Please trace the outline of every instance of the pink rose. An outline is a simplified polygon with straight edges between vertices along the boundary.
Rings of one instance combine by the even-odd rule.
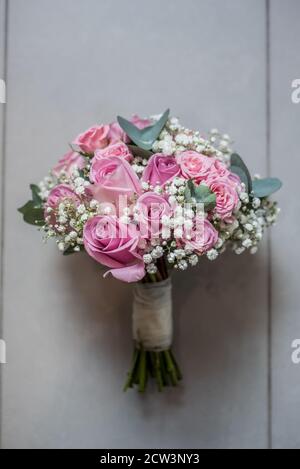
[[[49,194],[45,206],[45,212],[44,217],[50,217],[50,223],[55,226],[56,221],[57,211],[59,207],[60,203],[65,202],[70,203],[74,206],[78,206],[81,201],[77,194],[69,186],[64,184],[60,184],[52,189]],[[49,208],[53,209],[49,214],[47,210]]]
[[[222,179],[222,180],[226,180],[230,183],[236,187],[240,187],[241,185],[241,181],[238,175],[235,174],[230,171],[225,164],[218,160],[214,158],[213,157],[214,162],[209,173],[207,179],[206,177],[206,182],[208,183]]]
[[[168,202],[161,196],[153,192],[145,192],[137,201],[137,206],[139,217],[139,222],[140,230],[141,234],[144,239],[151,239],[159,237],[162,227],[162,218],[164,215],[169,216],[171,213],[171,208]]]
[[[236,188],[240,188],[241,190],[241,180],[238,175],[229,171],[228,178],[228,179]]]
[[[62,157],[52,171],[55,176],[57,177],[63,172],[67,174],[69,176],[71,176],[74,170],[77,169],[82,169],[85,165],[85,161],[83,156],[75,152],[71,151],[70,151]]]
[[[114,122],[110,124],[109,137],[108,135],[110,144],[113,144],[119,142],[129,143],[130,141],[129,137],[127,135],[119,125],[117,122]]]
[[[132,155],[129,149],[126,144],[122,142],[117,142],[119,143],[112,144],[101,150],[96,150],[94,158],[95,159],[99,160],[103,158],[115,157],[122,158],[129,162],[132,160]]]
[[[121,223],[116,217],[102,216],[95,216],[88,221],[84,228],[84,246],[89,255],[98,262],[112,269],[106,275],[110,273],[117,279],[127,282],[136,282],[142,279],[145,275],[145,270],[144,263],[138,252],[139,235],[136,229],[133,225],[126,225]]]
[[[216,203],[215,212],[220,215],[220,216],[224,221],[231,216],[233,212],[237,207],[239,202],[239,198],[236,185],[231,181],[225,178],[223,179],[217,179],[212,181],[208,181],[208,185],[212,192],[216,193]]]
[[[47,199],[46,205],[54,209],[57,208],[62,201],[67,199],[72,201],[75,203],[80,203],[80,200],[77,194],[73,191],[71,187],[65,184],[60,184],[55,187],[51,190]]]
[[[142,181],[148,183],[153,187],[157,185],[163,186],[167,183],[171,181],[180,174],[180,168],[177,163],[175,158],[172,156],[166,156],[162,154],[156,154],[151,157],[145,170],[142,177]]]
[[[134,115],[130,120],[135,126],[141,130],[151,125],[152,123],[153,122],[149,119],[144,119],[138,116],[139,115]]]
[[[227,167],[224,163],[215,158],[212,158],[213,162],[213,164],[211,168],[211,171],[209,175],[209,178],[216,178],[214,179],[221,178],[225,178],[229,176],[230,172]]]
[[[131,197],[135,194],[141,194],[141,184],[135,172],[127,161],[118,157],[111,157],[109,158],[93,159],[90,174],[90,181],[95,184],[90,186],[90,189],[95,199],[99,201],[117,203],[120,196],[124,196]]]
[[[177,161],[180,167],[182,175],[187,179],[192,179],[199,183],[206,180],[213,169],[213,165],[216,159],[201,154],[194,151],[186,151],[177,155]]]
[[[83,152],[90,154],[94,153],[97,149],[101,149],[106,147],[109,142],[109,137],[110,125],[101,125],[99,126],[94,126],[90,128],[86,131],[78,136],[73,142],[76,146],[77,144]]]
[[[211,223],[206,219],[204,219],[197,224],[191,232],[189,232],[190,238],[191,239],[187,239],[184,234],[183,240],[188,248],[192,249],[192,250],[201,255],[213,248],[216,244],[218,240],[218,236],[219,236],[217,231]]]

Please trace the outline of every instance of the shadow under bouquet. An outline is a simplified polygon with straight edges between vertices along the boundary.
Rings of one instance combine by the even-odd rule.
[[[183,377],[172,351],[173,322],[171,273],[173,269],[185,270],[190,266],[195,266],[204,255],[212,262],[230,246],[237,255],[247,250],[254,254],[266,228],[275,222],[279,211],[277,204],[268,198],[282,186],[277,178],[252,178],[242,158],[231,150],[232,141],[229,136],[212,129],[205,137],[198,131],[189,130],[181,125],[178,119],[170,116],[168,109],[164,114],[145,119],[135,116],[129,121],[120,117],[113,123],[106,125],[96,125],[80,135],[72,142],[70,151],[62,157],[46,178],[37,185],[31,184],[32,199],[19,209],[25,221],[38,227],[46,239],[54,238],[60,251],[65,255],[86,251],[93,259],[109,269],[107,273],[122,281],[134,284],[133,313],[133,328],[134,350],[132,363],[125,385],[125,389],[137,386],[140,393],[146,389],[148,378],[153,377],[160,392],[165,386],[175,386]]]

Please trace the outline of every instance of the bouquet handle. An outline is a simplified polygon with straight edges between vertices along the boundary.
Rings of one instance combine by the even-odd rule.
[[[171,277],[159,282],[150,283],[140,283],[135,285],[134,290],[133,313],[133,336],[135,344],[131,368],[128,374],[124,389],[132,388],[137,385],[139,392],[144,392],[149,378],[154,378],[156,382],[158,390],[162,391],[164,387],[169,385],[176,386],[182,378],[182,375],[171,349],[173,336],[173,319],[172,296],[172,288]]]

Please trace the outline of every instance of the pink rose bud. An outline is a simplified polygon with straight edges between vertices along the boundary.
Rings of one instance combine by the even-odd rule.
[[[78,136],[73,143],[79,146],[81,150],[85,153],[92,154],[98,149],[104,148],[108,145],[109,141],[109,137],[110,125],[101,125],[99,126],[94,126]]]
[[[130,141],[129,137],[126,134],[116,121],[110,124],[110,128],[108,137],[109,139],[109,143],[112,144],[119,142],[129,143]]]
[[[177,157],[177,161],[180,166],[182,176],[188,179],[192,179],[199,183],[202,181],[205,181],[213,170],[212,166],[214,165],[215,159],[201,154],[194,151],[187,151],[180,153]]]
[[[151,125],[152,123],[153,122],[149,119],[144,119],[138,116],[139,115],[134,115],[130,120],[135,126],[141,130]]]
[[[52,189],[50,192],[45,205],[45,215],[44,213],[45,218],[49,216],[50,218],[50,223],[55,226],[57,219],[57,213],[60,203],[71,203],[75,207],[79,205],[81,201],[79,197],[72,189],[72,188],[65,184],[60,184]],[[53,209],[48,214],[48,208]]]
[[[122,142],[117,142],[119,143],[112,144],[101,150],[96,150],[94,158],[98,160],[102,159],[103,158],[115,157],[122,158],[129,162],[133,159],[132,155],[129,149],[126,144]]]
[[[65,173],[69,176],[71,176],[74,170],[79,169],[77,170],[83,169],[85,165],[85,161],[83,156],[78,153],[71,151],[70,151],[62,157],[52,171],[55,176],[58,177],[64,172]]]

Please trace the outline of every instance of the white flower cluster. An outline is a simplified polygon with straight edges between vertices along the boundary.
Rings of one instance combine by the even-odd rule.
[[[263,237],[265,229],[276,223],[280,210],[277,205],[277,203],[266,199],[261,199],[254,198],[247,203],[247,199],[243,201],[241,209],[237,215],[238,225],[236,229],[232,234],[231,240],[233,249],[236,254],[242,254],[246,249],[250,250],[251,254],[255,254],[257,252],[258,246]]]
[[[84,201],[79,205],[75,204],[73,199],[65,198],[61,202],[55,211],[50,207],[46,208],[47,215],[46,220],[46,224],[44,228],[45,234],[45,240],[52,238],[56,238],[56,242],[59,250],[63,252],[79,252],[83,247],[83,231],[85,223],[92,217],[99,213],[99,205],[97,201],[91,200],[88,204]]]
[[[141,177],[148,163],[148,160],[144,158],[137,156],[135,157],[134,158],[132,164],[131,163],[132,168],[136,173],[139,177]]]
[[[143,257],[143,259],[146,265],[146,271],[150,274],[154,274],[158,271],[157,264],[157,260],[165,256],[170,266],[180,270],[186,270],[190,264],[190,266],[196,266],[199,259],[198,255],[187,249],[179,248],[176,241],[171,241],[169,242],[163,241],[162,246],[158,245],[149,250]]]
[[[46,201],[50,192],[50,190],[56,186],[57,184],[58,183],[56,178],[50,172],[49,176],[46,176],[38,185],[40,192],[40,196],[43,201]]]
[[[230,157],[232,150],[230,146],[232,142],[230,138],[227,134],[222,134],[216,129],[212,129],[207,137],[202,136],[199,131],[194,131],[182,126],[177,118],[173,117],[168,120],[158,139],[154,142],[152,150],[156,153],[163,153],[167,155],[171,155],[190,150],[209,156],[214,156],[224,163],[229,164]]]
[[[46,207],[46,224],[41,228],[44,232],[44,240],[46,241],[51,238],[55,238],[58,249],[62,252],[80,252],[83,248],[83,232],[84,226],[89,219],[99,213],[99,203],[95,200],[86,197],[86,187],[90,185],[89,181],[83,177],[76,168],[70,176],[63,172],[57,178],[52,174],[43,180],[39,185],[41,198],[45,203],[49,195],[51,189],[60,184],[67,184],[74,192],[82,203],[78,203],[72,198],[64,197],[56,209],[51,208],[50,206]]]

